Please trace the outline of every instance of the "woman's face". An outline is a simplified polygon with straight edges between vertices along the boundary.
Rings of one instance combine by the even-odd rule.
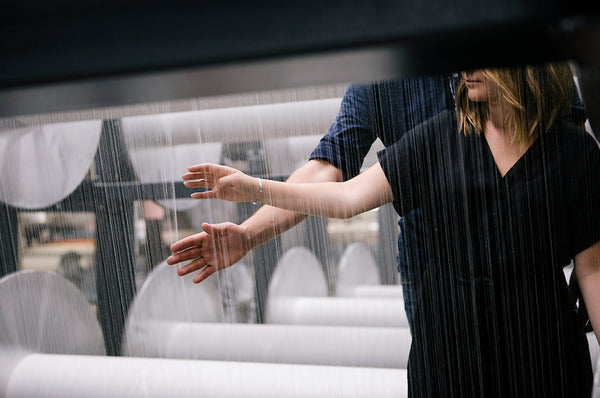
[[[481,70],[476,70],[472,71],[462,71],[462,77],[466,85],[469,99],[475,102],[488,102],[492,101],[497,97],[498,93],[497,89],[495,89],[495,84],[489,79],[485,75]]]

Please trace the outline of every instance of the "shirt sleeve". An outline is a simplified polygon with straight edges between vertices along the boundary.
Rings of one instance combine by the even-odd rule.
[[[372,144],[377,138],[376,114],[374,93],[375,89],[375,84],[351,84],[347,89],[342,100],[338,115],[326,134],[310,155],[310,159],[324,160],[343,171],[345,178],[349,179],[359,174],[362,163]]]
[[[414,138],[410,133],[402,139],[384,150],[378,152],[378,156],[379,162],[390,185],[394,198],[392,204],[400,216],[404,216],[413,209],[418,208],[419,197],[415,182],[415,177],[412,172],[411,165],[414,161],[414,153],[413,149],[414,143]]]
[[[374,141],[379,137],[386,148],[402,138],[404,134],[425,121],[446,110],[454,110],[454,103],[451,92],[448,75],[433,75],[428,77],[408,78],[376,82],[365,84],[351,84],[345,93],[336,119],[309,158],[324,160],[343,171],[347,180],[359,174],[363,162]]]
[[[406,133],[404,137],[393,145],[378,153],[379,162],[390,185],[394,197],[393,204],[400,216],[404,216],[414,209],[423,209],[426,203],[431,200],[434,194],[432,178],[446,171],[452,162],[452,156],[444,156],[454,151],[458,142],[457,136],[455,111],[446,110],[429,119]]]

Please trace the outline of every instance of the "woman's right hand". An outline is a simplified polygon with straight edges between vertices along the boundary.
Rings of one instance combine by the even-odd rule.
[[[176,265],[188,261],[190,262],[177,270],[178,275],[183,276],[198,271],[197,275],[193,279],[193,283],[199,283],[217,271],[232,266],[244,257],[251,248],[251,240],[245,227],[228,222],[219,224],[202,223],[202,232],[189,236],[174,243],[171,247],[172,255],[166,260],[169,265]]]
[[[259,187],[259,180],[249,176],[236,169],[225,166],[213,164],[200,164],[188,168],[188,172],[181,176],[184,181],[184,185],[189,188],[206,188],[211,190],[193,193],[191,196],[196,199],[203,199],[216,198],[233,202],[243,202],[258,201]]]

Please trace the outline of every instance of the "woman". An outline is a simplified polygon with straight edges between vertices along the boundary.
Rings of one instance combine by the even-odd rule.
[[[379,154],[379,163],[345,183],[293,184],[255,179],[227,166],[195,165],[183,177],[187,186],[212,189],[191,195],[195,198],[219,198],[231,201],[258,201],[291,210],[330,217],[347,218],[392,201],[399,215],[421,208],[427,233],[425,266],[408,369],[410,396],[528,396],[590,396],[592,377],[587,340],[578,325],[562,269],[572,258],[594,330],[600,330],[600,275],[600,208],[600,183],[600,152],[594,140],[578,127],[557,119],[569,109],[572,78],[567,64],[551,64],[496,70],[465,72],[457,93],[457,112],[444,112],[414,129],[399,142]]]

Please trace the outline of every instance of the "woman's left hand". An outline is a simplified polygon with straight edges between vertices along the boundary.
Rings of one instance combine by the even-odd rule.
[[[217,198],[233,202],[244,202],[255,201],[259,191],[259,183],[257,179],[249,176],[236,169],[225,166],[213,164],[200,164],[188,168],[188,172],[181,176],[186,187],[193,188],[207,188],[211,190],[207,191],[192,193],[192,198],[201,199]]]

